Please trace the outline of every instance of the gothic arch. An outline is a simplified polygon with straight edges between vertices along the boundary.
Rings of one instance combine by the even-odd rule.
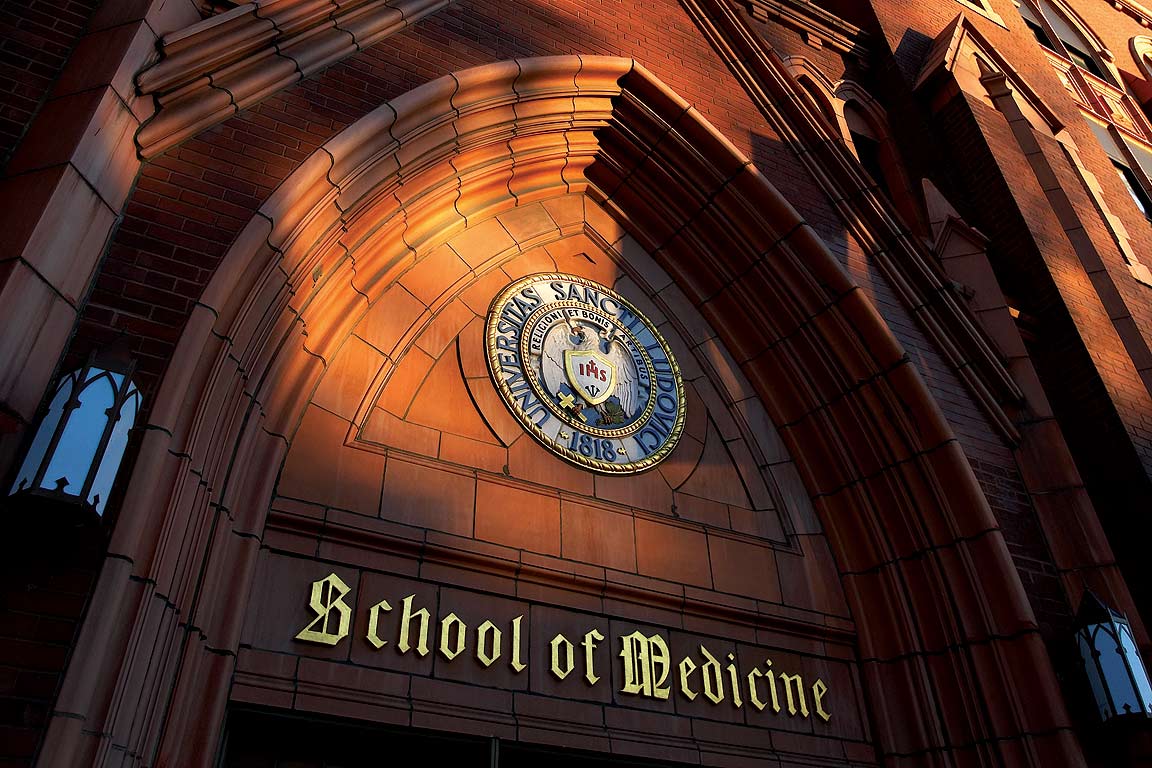
[[[866,124],[880,151],[878,161],[883,179],[874,179],[888,189],[894,205],[904,217],[909,226],[923,233],[926,229],[922,200],[905,172],[905,164],[899,156],[899,144],[893,135],[887,112],[881,104],[854,80],[842,80],[835,84],[834,96],[839,102],[838,111],[843,120],[842,135],[855,156],[863,163],[863,157],[850,132],[852,124],[856,118]],[[876,171],[868,170],[871,175]]]
[[[807,58],[800,56],[790,56],[783,60],[789,71],[816,103],[817,108],[827,119],[830,115],[835,118],[830,121],[835,131],[842,137],[848,135],[848,129],[844,119],[844,100],[837,95],[838,83],[833,81]]]
[[[520,204],[581,192],[596,202],[662,266],[714,327],[778,425],[821,516],[854,618],[878,748],[888,759],[929,750],[951,765],[960,749],[980,765],[1067,765],[1072,738],[1045,652],[1000,532],[959,445],[914,367],[863,292],[851,282],[821,240],[761,174],[693,109],[640,65],[621,58],[568,56],[518,60],[479,67],[427,83],[372,112],[328,142],[283,183],[239,236],[196,308],[160,391],[78,649],[90,663],[69,670],[46,743],[43,765],[99,764],[125,752],[150,765],[211,756],[226,703],[254,561],[276,475],[304,406],[352,326],[404,270],[448,237]]]

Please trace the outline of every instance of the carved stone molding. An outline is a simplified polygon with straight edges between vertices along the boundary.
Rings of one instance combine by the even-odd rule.
[[[1118,9],[1123,11],[1135,19],[1144,27],[1152,26],[1152,11],[1143,5],[1133,0],[1107,0],[1108,4]]]
[[[804,33],[810,43],[863,58],[867,53],[866,32],[841,19],[834,14],[806,0],[743,0],[743,4],[754,19],[780,23]]]
[[[257,0],[207,19],[162,39],[160,61],[137,75],[137,86],[143,95],[156,97],[156,114],[143,125],[137,136],[140,154],[147,159],[213,125],[223,121],[256,102],[368,46],[449,5],[454,0]]]

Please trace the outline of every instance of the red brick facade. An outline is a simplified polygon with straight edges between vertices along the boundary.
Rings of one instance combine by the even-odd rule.
[[[13,0],[0,7],[3,61],[0,71],[0,90],[4,95],[4,112],[0,129],[0,162],[5,164],[34,116],[45,100],[86,27],[97,2],[50,3],[46,2],[17,2]]]
[[[128,348],[143,402],[107,511],[55,549],[52,523],[15,526],[0,613],[0,765],[314,765],[357,757],[316,751],[315,742],[343,732],[355,744],[385,733],[484,761],[503,746],[505,762],[635,759],[716,765],[1142,766],[1148,733],[1099,725],[1070,640],[1074,614],[1087,588],[1127,615],[1146,658],[1149,581],[1143,574],[1152,488],[1152,232],[1097,136],[1109,130],[1152,195],[1152,131],[1143,110],[1152,78],[1136,59],[1151,17],[1137,4],[1086,0],[1043,7],[1053,35],[1073,30],[1094,64],[1044,52],[1010,0],[895,2],[652,0],[629,2],[272,1],[228,7],[157,0],[92,8],[21,8],[3,42],[6,253],[0,259],[0,478],[15,478],[56,379],[107,347]],[[494,296],[533,273],[574,274],[618,291],[663,333],[682,370],[687,419],[677,450],[654,469],[621,478],[566,464],[525,433],[492,385],[483,329]],[[349,630],[329,647],[297,637],[313,618],[308,592],[330,575],[348,588]],[[669,696],[633,691],[622,656],[634,631],[669,644]],[[805,712],[756,705],[752,671],[805,678]],[[719,701],[699,694],[680,659],[703,664],[705,648],[732,668]],[[481,661],[485,620],[508,642],[519,632],[526,663]],[[427,608],[431,651],[402,651],[400,614]],[[2,501],[4,516],[51,515],[18,493]],[[555,671],[563,641],[574,647],[571,677]],[[451,653],[452,620],[462,625],[463,656]]]

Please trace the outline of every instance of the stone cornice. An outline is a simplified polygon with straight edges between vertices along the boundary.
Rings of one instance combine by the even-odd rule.
[[[810,35],[809,40],[841,52],[863,57],[867,51],[864,41],[867,33],[826,10],[815,5],[809,0],[740,0],[751,16],[760,21],[776,21]]]
[[[450,4],[454,0],[256,0],[163,37],[160,61],[137,75],[137,87],[142,94],[156,98],[156,114],[138,131],[137,140],[141,157],[149,158],[252,105],[267,96],[389,36],[425,16]]]

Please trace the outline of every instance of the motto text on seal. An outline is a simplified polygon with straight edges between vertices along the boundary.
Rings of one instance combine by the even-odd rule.
[[[685,414],[684,391],[679,369],[661,335],[633,305],[612,290],[584,278],[563,274],[535,274],[521,279],[504,289],[493,301],[486,321],[486,347],[489,369],[505,403],[530,434],[552,452],[581,467],[614,474],[636,473],[654,466],[673,450],[683,430]]]

